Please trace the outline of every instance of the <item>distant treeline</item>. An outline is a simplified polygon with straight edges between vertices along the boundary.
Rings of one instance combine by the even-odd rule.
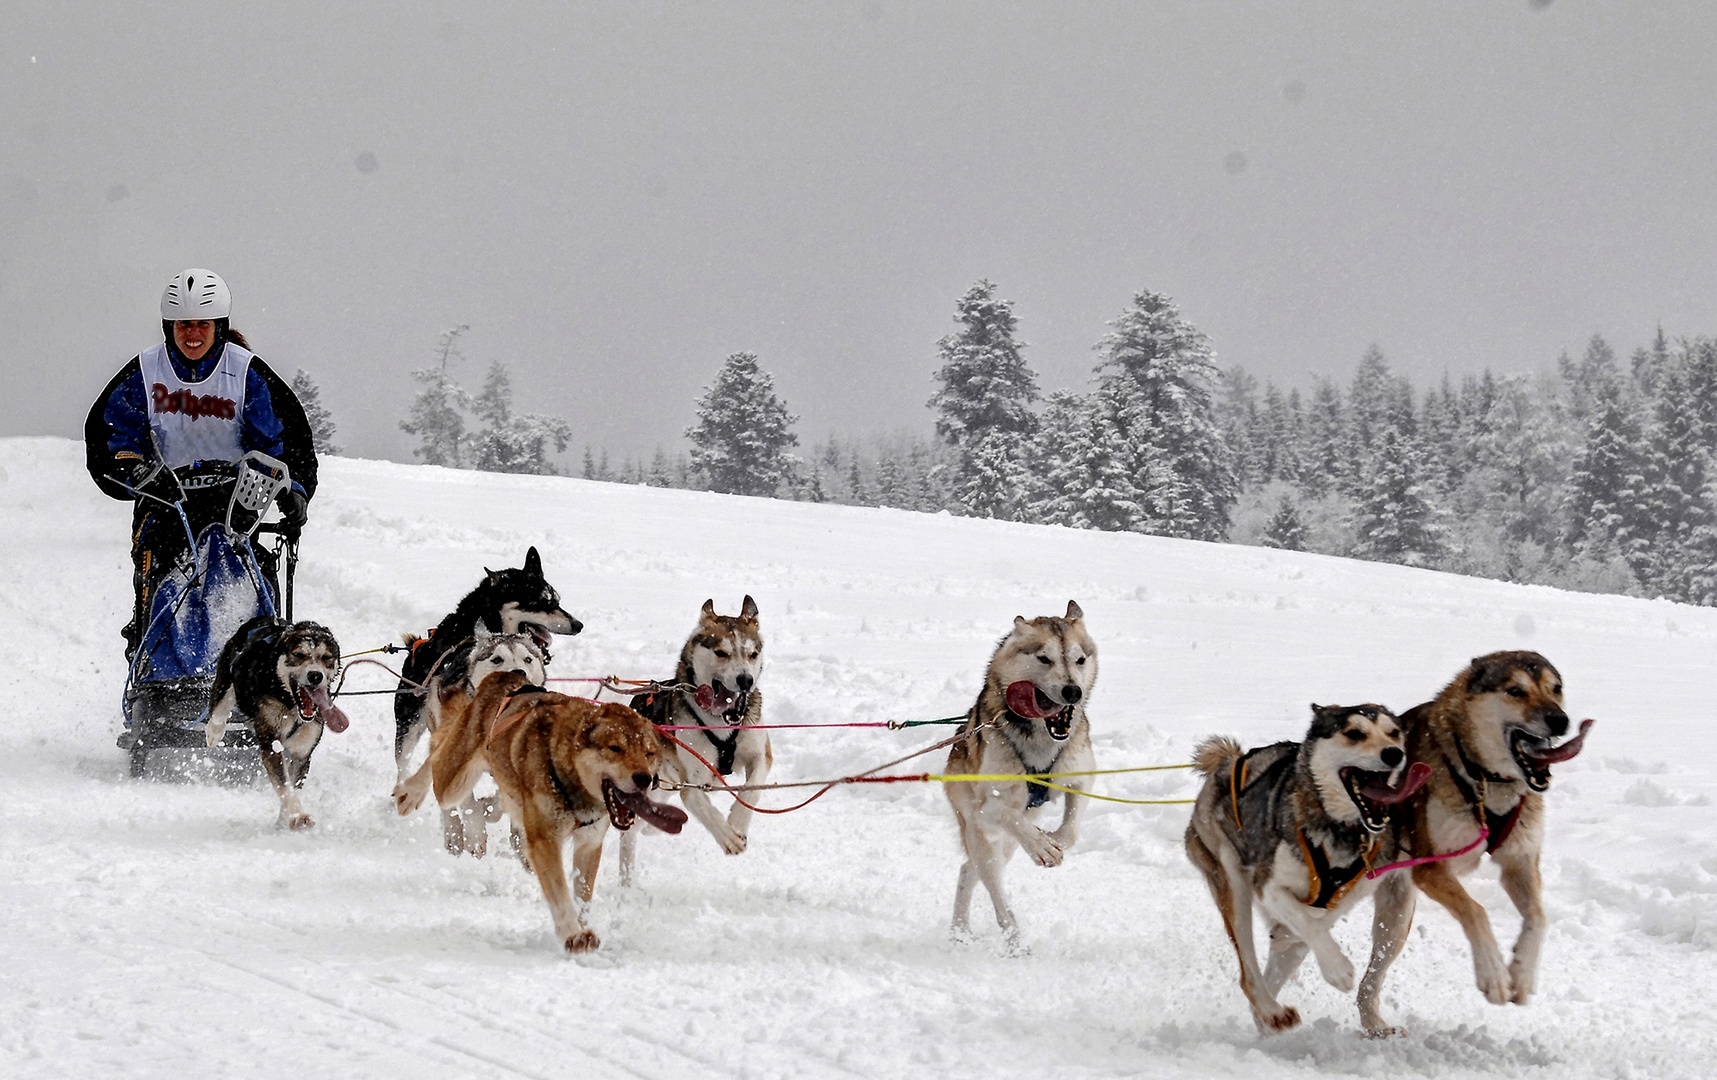
[[[1579,359],[1564,355],[1553,370],[1531,375],[1477,375],[1420,389],[1392,371],[1379,348],[1368,348],[1348,386],[1320,377],[1307,388],[1264,385],[1240,368],[1217,369],[1208,340],[1162,295],[1142,290],[1099,342],[1092,389],[1043,394],[1017,340],[1012,304],[981,280],[956,303],[957,331],[937,343],[935,439],[901,434],[800,446],[787,408],[754,354],[733,354],[698,400],[689,451],[611,462],[606,452],[585,448],[581,472],[594,479],[1263,545],[1440,569],[1506,580],[1717,605],[1717,340],[1658,338],[1623,362],[1596,336]],[[492,371],[484,399],[467,398],[444,374],[454,335],[443,342],[407,429],[425,434],[420,457],[479,468],[497,460],[511,471],[552,471],[545,444],[565,437],[561,421],[512,415]],[[451,405],[470,403],[490,427],[475,437],[450,421]]]

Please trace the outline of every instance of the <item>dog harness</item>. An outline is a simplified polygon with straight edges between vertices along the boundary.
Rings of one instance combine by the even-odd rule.
[[[1478,777],[1471,787],[1461,776],[1451,769],[1449,774],[1469,806],[1476,811],[1475,815],[1488,832],[1486,854],[1493,853],[1505,843],[1517,824],[1525,802],[1525,792],[1518,798],[1513,808],[1506,814],[1494,814],[1487,804],[1488,786],[1493,783],[1512,784],[1512,780],[1489,771],[1471,761],[1457,737],[1453,741],[1467,778]]]
[[[690,711],[698,726],[715,747],[717,752],[716,766],[722,776],[732,775],[735,767],[735,761],[739,731],[739,725],[730,727],[730,733],[725,740],[718,736],[712,728],[704,722],[702,711],[697,708],[694,703]],[[681,689],[680,694],[686,693]]]
[[[1324,845],[1310,843],[1302,828],[1296,834],[1310,883],[1309,897],[1301,902],[1307,906],[1325,910],[1338,904],[1373,865],[1381,845],[1379,837],[1371,835],[1361,844],[1359,857],[1352,862],[1341,866],[1332,866]],[[1279,748],[1293,744],[1276,744],[1246,752],[1230,770],[1230,797],[1232,814],[1237,832],[1244,835],[1241,801],[1243,796],[1260,785],[1273,784],[1295,760],[1295,755],[1281,752]],[[1259,752],[1278,749],[1277,756],[1255,776],[1251,775],[1252,758]]]

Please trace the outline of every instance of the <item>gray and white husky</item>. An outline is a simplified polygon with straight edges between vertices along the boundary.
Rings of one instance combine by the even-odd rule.
[[[1281,742],[1247,751],[1226,736],[1207,739],[1195,750],[1194,765],[1206,777],[1184,838],[1189,859],[1204,875],[1240,962],[1240,983],[1261,1032],[1283,1031],[1300,1023],[1297,1011],[1278,1002],[1275,996],[1311,950],[1326,981],[1343,993],[1354,989],[1354,967],[1329,933],[1337,921],[1377,887],[1365,872],[1396,857],[1396,830],[1391,827],[1391,809],[1423,784],[1430,771],[1423,765],[1408,766],[1401,723],[1383,705],[1313,706],[1313,720],[1303,743]],[[1267,968],[1260,971],[1253,938],[1253,900],[1262,910],[1270,930],[1271,954]]]
[[[1012,629],[999,643],[989,663],[982,690],[960,730],[969,736],[955,744],[949,755],[946,773],[971,775],[1090,771],[1095,767],[1085,712],[1097,674],[1097,647],[1087,632],[1079,604],[1070,601],[1063,617],[1016,618]],[[969,909],[976,883],[983,882],[1010,950],[1019,950],[1017,922],[1003,890],[1002,869],[1019,846],[1041,867],[1058,866],[1075,841],[1083,800],[1022,777],[1018,782],[950,782],[944,786],[956,818],[966,859],[958,875],[952,926],[957,940],[970,937]],[[1060,825],[1048,833],[1036,823],[1047,805],[1058,796],[1064,804]],[[1089,777],[1070,777],[1052,782],[1081,791],[1089,789]]]
[[[768,733],[755,727],[763,720],[763,695],[757,684],[761,673],[763,645],[756,602],[747,594],[737,617],[716,614],[712,598],[703,604],[697,624],[683,646],[673,679],[682,689],[637,695],[630,706],[657,725],[682,728],[671,733],[704,759],[665,739],[667,753],[661,775],[679,783],[712,784],[718,771],[723,777],[743,773],[745,784],[765,784],[773,764]],[[679,792],[686,809],[708,830],[727,855],[745,852],[753,811],[736,801],[724,817],[704,791],[687,787]],[[621,878],[629,882],[635,854],[635,832],[622,833]]]

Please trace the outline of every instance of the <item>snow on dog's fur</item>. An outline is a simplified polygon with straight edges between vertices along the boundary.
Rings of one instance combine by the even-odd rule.
[[[1390,810],[1425,779],[1422,768],[1409,777],[1401,723],[1382,705],[1314,706],[1312,722],[1303,743],[1281,742],[1247,752],[1225,736],[1208,739],[1195,751],[1194,766],[1206,777],[1185,834],[1186,854],[1204,875],[1240,963],[1240,983],[1261,1032],[1282,1031],[1299,1024],[1299,1012],[1278,1002],[1276,995],[1310,950],[1327,982],[1345,993],[1354,987],[1354,967],[1331,936],[1332,926],[1376,888],[1365,872],[1396,854]],[[1265,916],[1272,950],[1267,967],[1260,971],[1253,936],[1253,901]]]
[[[763,694],[756,684],[761,673],[763,645],[755,600],[747,594],[738,616],[717,615],[712,598],[704,603],[696,626],[683,646],[673,681],[683,687],[698,687],[638,695],[630,705],[656,724],[694,729],[672,733],[725,775],[743,772],[745,785],[766,783],[773,761],[768,733],[755,727],[763,722]],[[745,852],[753,811],[736,801],[724,818],[704,791],[682,787],[682,801],[728,855]],[[668,772],[680,783],[710,784],[716,775],[686,749],[667,741]],[[635,853],[635,836],[629,832],[622,837],[621,879],[629,882]]]
[[[252,721],[261,759],[280,800],[279,824],[299,831],[315,824],[300,803],[298,791],[307,775],[311,755],[326,728],[338,732],[346,730],[347,718],[328,696],[340,671],[340,647],[328,628],[313,622],[291,623],[265,614],[243,625],[224,646],[218,661],[206,731],[207,746],[220,744],[234,708]]]
[[[960,731],[967,735],[949,752],[947,774],[1011,774],[1091,771],[1094,765],[1085,710],[1097,673],[1097,648],[1087,632],[1079,604],[1069,601],[1064,617],[1016,618],[1013,628],[999,643],[987,667],[983,688]],[[976,883],[983,881],[1010,950],[1020,949],[1017,922],[1003,892],[1002,869],[1019,846],[1041,867],[1058,866],[1075,840],[1083,799],[1022,779],[1018,781],[946,783],[966,857],[958,876],[953,918],[954,936],[963,939],[970,935],[969,910]],[[1053,832],[1046,832],[1035,822],[1055,796],[1065,801],[1061,822]],[[1054,782],[1082,791],[1089,789],[1089,778],[1076,777]]]

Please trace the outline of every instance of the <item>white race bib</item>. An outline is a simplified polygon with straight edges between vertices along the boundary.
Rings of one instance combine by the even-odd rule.
[[[158,454],[168,468],[178,468],[198,460],[236,461],[242,454],[243,417],[248,370],[253,354],[229,341],[210,375],[198,382],[186,382],[179,377],[163,343],[152,347],[140,354],[140,365],[149,404],[150,425]]]

